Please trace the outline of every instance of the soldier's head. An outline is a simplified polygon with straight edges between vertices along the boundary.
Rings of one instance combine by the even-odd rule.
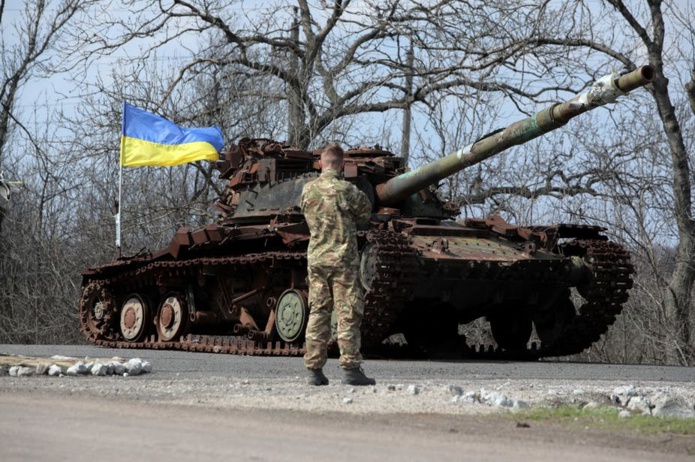
[[[343,166],[344,151],[336,142],[325,147],[321,155],[321,165],[322,169],[330,168],[339,172],[342,170]]]

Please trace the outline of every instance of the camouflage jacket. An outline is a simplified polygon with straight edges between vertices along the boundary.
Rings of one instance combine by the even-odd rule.
[[[301,201],[301,209],[306,218],[310,231],[310,241],[308,251],[308,265],[313,266],[336,266],[359,265],[356,236],[357,226],[368,223],[371,212],[371,205],[366,195],[349,182],[340,179],[337,171],[330,169],[324,169],[320,177],[304,186]]]

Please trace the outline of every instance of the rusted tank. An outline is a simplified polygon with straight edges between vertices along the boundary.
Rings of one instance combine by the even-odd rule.
[[[576,116],[650,82],[654,77],[652,68],[645,66],[623,76],[602,78],[585,94],[548,108],[419,169],[407,171],[400,158],[378,147],[347,149],[344,176],[367,194],[373,205],[372,221],[358,236],[361,257],[360,278],[365,289],[364,350],[378,350],[386,338],[404,338],[409,348],[428,354],[496,354],[529,358],[576,354],[590,346],[607,331],[627,299],[633,271],[628,251],[603,235],[604,228],[583,225],[513,226],[497,216],[454,221],[460,209],[440,199],[430,186],[444,178],[497,153],[558,128]],[[83,272],[80,318],[82,331],[89,342],[111,347],[166,348],[238,354],[301,355],[308,311],[306,257],[309,232],[298,206],[303,185],[319,176],[319,151],[309,152],[264,139],[244,139],[227,151],[217,167],[227,186],[215,205],[219,220],[201,229],[180,228],[167,247],[155,252],[117,260]],[[496,345],[494,351],[470,348],[460,334],[460,325],[487,318]]]

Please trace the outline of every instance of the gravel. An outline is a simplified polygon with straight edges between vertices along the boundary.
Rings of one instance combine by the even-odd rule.
[[[636,415],[649,415],[661,417],[695,418],[695,385],[690,381],[671,382],[657,381],[624,382],[593,380],[531,379],[527,378],[454,380],[447,378],[414,379],[406,380],[378,379],[377,386],[357,387],[344,385],[334,376],[328,386],[314,387],[307,385],[304,376],[283,374],[247,378],[213,373],[167,372],[159,374],[155,363],[137,358],[126,360],[122,358],[101,359],[54,357],[55,365],[37,357],[32,368],[23,364],[0,366],[0,392],[52,393],[220,408],[294,410],[312,412],[346,412],[354,414],[427,414],[470,415],[513,412],[534,407],[564,405],[589,409],[607,407],[626,419]]]

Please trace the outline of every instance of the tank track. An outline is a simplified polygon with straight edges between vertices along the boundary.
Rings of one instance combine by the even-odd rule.
[[[371,290],[366,293],[365,300],[365,312],[362,327],[363,345],[368,346],[376,346],[386,337],[405,304],[412,294],[417,278],[417,271],[418,267],[416,250],[411,247],[409,237],[393,231],[374,231],[367,233],[359,233],[366,238],[367,242],[372,243],[377,251],[376,271]]]
[[[186,351],[244,355],[297,356],[304,354],[304,346],[280,341],[256,341],[244,335],[200,335],[188,334],[176,341],[160,342],[154,334],[143,340],[135,342],[123,340],[118,329],[118,310],[111,292],[126,293],[136,292],[141,287],[156,285],[156,278],[162,274],[182,279],[195,277],[198,269],[208,266],[270,265],[279,260],[287,260],[306,265],[306,251],[281,251],[239,256],[203,258],[175,261],[152,261],[138,268],[126,270],[116,276],[99,278],[98,273],[90,276],[89,281],[83,284],[83,293],[80,302],[80,326],[87,341],[96,345],[113,348],[150,349],[170,349]],[[409,246],[408,238],[398,233],[386,231],[360,232],[360,238],[372,243],[377,251],[377,268],[372,289],[365,296],[365,314],[362,333],[365,344],[381,341],[407,298],[415,281],[414,252]],[[99,321],[95,321],[90,311],[95,296],[101,300]]]
[[[620,245],[604,239],[584,239],[571,241],[562,245],[561,249],[564,254],[582,256],[591,266],[591,277],[587,284],[581,287],[581,294],[585,301],[579,308],[577,314],[563,331],[559,339],[550,345],[533,344],[524,352],[509,352],[497,350],[490,346],[477,345],[471,353],[472,357],[482,359],[501,359],[536,360],[546,357],[562,357],[580,353],[600,339],[621,312],[623,305],[628,300],[628,291],[632,286],[631,274],[633,273],[629,252]]]
[[[151,262],[139,268],[123,272],[117,276],[103,279],[94,278],[84,287],[80,307],[80,316],[81,330],[89,342],[100,346],[113,348],[152,349],[169,349],[198,352],[221,353],[243,355],[270,355],[297,356],[303,354],[303,347],[282,341],[266,342],[253,340],[245,335],[232,335],[226,336],[188,334],[176,341],[160,342],[154,334],[142,341],[131,342],[120,339],[116,320],[118,311],[109,292],[116,290],[125,293],[133,292],[142,287],[156,284],[156,278],[162,274],[183,279],[193,277],[197,274],[196,270],[208,266],[237,266],[260,264],[271,264],[278,260],[302,261],[306,259],[306,252],[286,252],[282,251],[231,257],[200,258],[176,261],[159,261]],[[91,294],[95,289],[104,295],[104,321],[95,329],[89,315]]]

